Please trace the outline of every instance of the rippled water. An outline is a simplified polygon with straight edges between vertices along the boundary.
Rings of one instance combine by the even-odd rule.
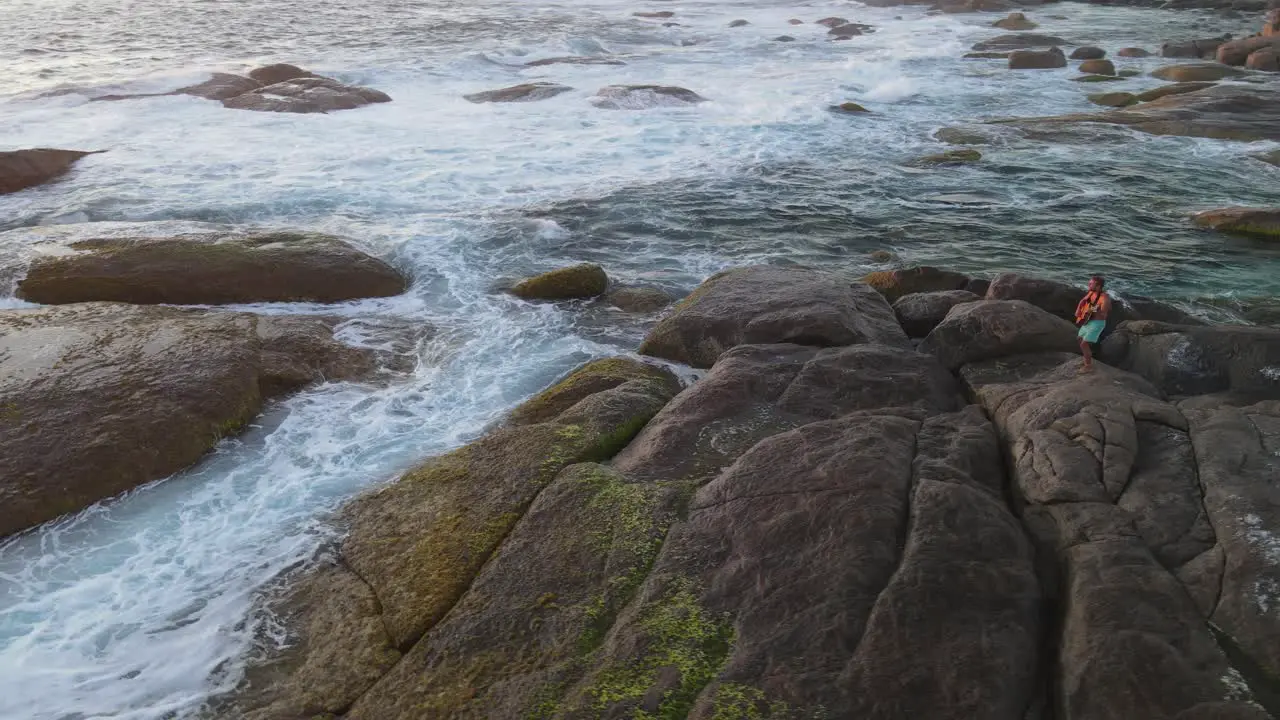
[[[386,387],[331,383],[274,405],[255,428],[190,471],[0,546],[0,718],[179,718],[237,680],[242,656],[258,628],[250,608],[265,582],[308,558],[335,532],[328,520],[343,500],[425,456],[472,438],[511,405],[580,361],[634,347],[646,323],[595,307],[529,305],[493,292],[495,282],[583,259],[602,262],[616,279],[656,284],[681,294],[716,269],[747,262],[801,262],[856,272],[884,267],[868,258],[871,251],[985,274],[1012,268],[1070,280],[1106,271],[1118,289],[1182,301],[1280,296],[1280,250],[1191,229],[1185,215],[1204,206],[1274,202],[1279,171],[1247,157],[1276,145],[1140,136],[1071,144],[1023,142],[989,148],[977,166],[916,170],[907,160],[946,148],[930,136],[939,127],[975,119],[1089,110],[1093,86],[1070,82],[1073,70],[1011,73],[998,62],[959,60],[970,44],[995,34],[992,15],[927,17],[922,8],[868,9],[852,3],[592,2],[541,6],[498,0],[461,3],[235,1],[7,0],[0,35],[0,149],[40,146],[98,149],[60,183],[0,198],[0,229],[73,221],[176,219],[311,228],[346,234],[412,273],[415,286],[406,297],[339,305],[343,337],[360,344],[385,317],[437,327],[413,375]],[[234,112],[189,96],[89,104],[87,95],[167,90],[224,71],[282,60],[384,90],[395,102],[326,117]],[[1031,11],[1046,32],[1111,48],[1247,29],[1258,23],[1206,14],[1059,4]],[[587,99],[599,86],[627,82],[681,84],[712,99],[695,108],[624,112],[593,109]],[[462,94],[533,80],[554,80],[577,88],[552,100],[521,105],[473,105]],[[824,28],[785,22],[835,14],[878,26],[877,34],[827,43]],[[519,66],[539,57],[607,53],[623,56],[628,66]],[[868,106],[871,116],[837,116],[824,108],[849,99]],[[632,11],[674,10],[679,28],[632,17]],[[1119,63],[1143,71],[1162,64],[1152,58]],[[266,311],[334,312],[333,308],[291,306]],[[1158,82],[1140,77],[1117,87],[1146,89]]]

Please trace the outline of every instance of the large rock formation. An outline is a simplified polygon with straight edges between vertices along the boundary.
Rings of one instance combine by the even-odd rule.
[[[680,347],[712,347],[710,371],[678,394],[664,372],[618,359],[588,365],[520,407],[501,429],[354,503],[339,559],[296,586],[298,599],[284,608],[298,639],[262,681],[254,672],[229,706],[251,720],[340,715],[350,720],[441,718],[686,718],[696,720],[855,718],[1126,720],[1137,718],[1265,720],[1280,668],[1280,567],[1275,530],[1280,527],[1280,387],[1248,381],[1172,403],[1148,378],[1099,363],[1093,373],[1080,374],[1078,355],[1053,351],[1075,344],[1072,325],[1020,299],[956,304],[917,351],[880,327],[873,289],[803,268],[745,268],[714,276],[673,313],[686,316]],[[1179,327],[1153,335],[1134,330],[1133,370],[1155,377],[1159,349],[1145,350],[1146,337],[1189,333],[1217,363],[1241,363],[1239,350],[1260,343],[1253,330]],[[842,310],[855,305],[876,318],[874,332],[850,332]],[[1276,356],[1261,353],[1228,375],[1245,379]],[[802,345],[780,335],[796,324],[813,329]],[[769,331],[749,336],[742,328],[763,317]]]
[[[700,367],[711,367],[723,352],[737,345],[784,342],[822,347],[846,345],[858,342],[875,342],[901,347],[909,344],[886,299],[864,284],[853,284],[839,276],[786,267],[758,266],[727,271],[711,278],[681,303],[648,334],[639,352]]]
[[[1280,238],[1280,208],[1231,207],[1204,211],[1196,214],[1192,218],[1193,222],[1199,226],[1227,232],[1232,232],[1271,238]]]
[[[0,152],[0,194],[12,193],[31,187],[47,183],[59,177],[68,171],[74,163],[93,152],[41,148]]]
[[[91,223],[34,229],[22,229],[0,234],[0,243],[26,243],[35,255],[17,287],[17,296],[35,303],[60,304],[93,301],[114,301],[141,304],[221,304],[265,302],[332,302],[400,294],[408,287],[406,278],[392,267],[333,236],[295,232],[242,232],[226,226],[196,224],[189,235],[163,236],[165,224]]]
[[[361,376],[374,368],[370,355],[333,341],[329,327],[319,319],[132,306],[109,303],[84,304],[0,312],[0,500],[0,537],[23,530],[189,466],[224,437],[234,434],[258,413],[265,400],[322,378],[336,380]]]
[[[1227,65],[1236,66],[1244,65],[1248,57],[1256,51],[1267,49],[1275,50],[1280,47],[1280,37],[1274,36],[1257,36],[1227,42],[1217,48],[1216,53],[1217,62]]]
[[[1077,114],[1039,118],[1023,118],[995,121],[999,124],[1011,125],[1032,134],[1052,136],[1083,123],[1096,123],[1122,125],[1155,135],[1173,135],[1247,141],[1266,140],[1280,140],[1280,89],[1269,85],[1255,86],[1235,84],[1211,86],[1205,89],[1168,96],[1134,106],[1096,114]],[[1226,66],[1214,66],[1230,70]]]
[[[227,108],[272,112],[321,113],[356,108],[371,104],[388,102],[392,99],[383,92],[374,89],[344,84],[337,80],[315,74],[293,65],[275,64],[254,69],[246,77],[227,73],[214,73],[209,80],[168,92],[98,96],[91,99],[97,101],[111,101],[174,95],[188,95],[221,102]]]

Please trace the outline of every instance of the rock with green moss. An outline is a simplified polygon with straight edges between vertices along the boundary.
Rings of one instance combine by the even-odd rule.
[[[1280,208],[1230,207],[1199,212],[1193,216],[1193,222],[1198,226],[1226,232],[1243,234],[1280,240]]]
[[[589,396],[614,388],[634,380],[649,381],[666,385],[673,396],[679,389],[679,384],[669,371],[632,359],[621,357],[613,357],[590,362],[576,369],[552,385],[520,404],[508,417],[508,424],[513,426],[533,424],[550,421]]]
[[[845,102],[837,105],[830,106],[829,110],[836,113],[845,114],[858,114],[871,112],[860,104],[853,102]]]
[[[968,289],[971,279],[966,275],[929,266],[915,267],[873,272],[863,277],[862,281],[879,291],[892,303],[907,294]]]
[[[1178,83],[1162,86],[1137,94],[1137,99],[1142,102],[1150,102],[1168,96],[1194,92],[1206,89],[1215,85],[1215,83],[1209,82],[1187,82],[1185,83]]]
[[[138,304],[195,304],[208,305],[265,302],[334,302],[404,293],[408,280],[390,265],[363,252],[341,238],[317,233],[280,231],[246,231],[228,226],[199,223],[122,223],[108,222],[21,229],[0,234],[0,245],[21,246],[29,264],[15,294],[26,300],[43,304],[110,301]]]
[[[176,472],[196,461],[224,436],[234,435],[259,412],[265,400],[321,378],[340,379],[361,376],[375,367],[371,355],[336,342],[323,320],[108,303],[81,304],[0,311],[0,457],[4,457],[0,488],[5,510],[0,515],[0,538]]]
[[[594,264],[580,264],[558,269],[523,280],[514,286],[511,291],[516,296],[531,300],[561,300],[590,298],[604,294],[608,287],[608,278],[603,268]]]
[[[710,277],[683,301],[649,333],[638,352],[703,368],[710,367],[723,352],[737,345],[786,342],[818,346],[839,346],[872,341],[903,347],[909,344],[886,302],[868,287],[831,273],[799,267],[754,266],[729,270]]]
[[[955,164],[964,164],[977,162],[981,160],[982,156],[981,152],[971,149],[957,149],[935,154],[923,156],[913,159],[912,164],[922,166],[935,166]]]

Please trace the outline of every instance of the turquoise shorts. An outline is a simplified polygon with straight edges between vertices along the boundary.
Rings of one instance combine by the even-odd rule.
[[[1090,320],[1079,328],[1078,336],[1090,344],[1098,342],[1100,336],[1106,326],[1106,320]]]

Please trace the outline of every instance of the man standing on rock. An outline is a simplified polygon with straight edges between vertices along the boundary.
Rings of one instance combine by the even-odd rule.
[[[1078,304],[1075,315],[1076,323],[1080,328],[1078,333],[1079,343],[1084,357],[1082,371],[1087,372],[1092,370],[1092,359],[1091,344],[1097,342],[1106,326],[1111,304],[1111,299],[1104,289],[1105,280],[1102,276],[1096,275],[1091,278],[1088,286],[1089,290]]]

